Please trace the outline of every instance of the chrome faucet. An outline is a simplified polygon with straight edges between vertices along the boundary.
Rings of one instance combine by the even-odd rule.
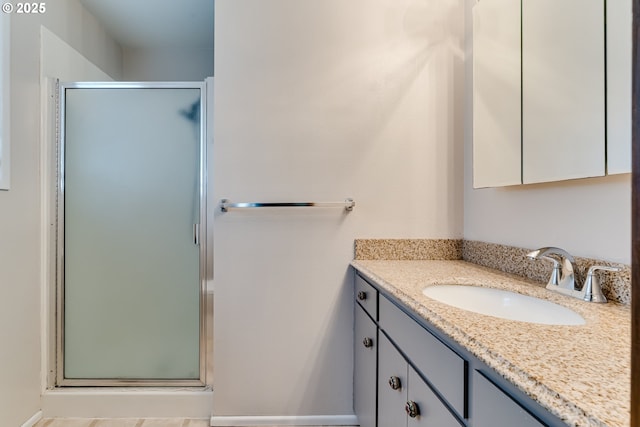
[[[570,254],[561,248],[553,247],[545,247],[528,253],[527,256],[533,259],[544,259],[553,263],[553,268],[552,273],[546,288],[552,290],[590,302],[594,302],[603,303],[607,301],[602,292],[599,281],[595,273],[596,270],[612,271],[620,271],[620,267],[612,267],[595,265],[589,268],[584,286],[578,288],[575,273],[575,260]]]
[[[553,268],[551,276],[546,288],[568,294],[572,294],[576,291],[575,266],[575,261],[572,255],[560,248],[554,247],[544,247],[526,254],[528,257],[534,259],[544,259],[553,263]]]

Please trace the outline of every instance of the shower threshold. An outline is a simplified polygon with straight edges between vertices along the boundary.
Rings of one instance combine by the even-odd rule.
[[[63,387],[44,391],[42,398],[42,412],[44,418],[206,418],[211,416],[213,403],[213,390],[209,387],[79,387]]]

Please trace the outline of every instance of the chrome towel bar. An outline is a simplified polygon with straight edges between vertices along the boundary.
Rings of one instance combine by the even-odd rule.
[[[354,199],[349,198],[342,202],[250,202],[232,203],[227,199],[221,199],[220,204],[220,209],[222,212],[226,212],[230,209],[235,208],[252,208],[275,207],[343,207],[348,212],[352,211],[355,206]]]

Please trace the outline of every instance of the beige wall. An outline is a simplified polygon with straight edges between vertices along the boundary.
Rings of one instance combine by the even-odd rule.
[[[466,93],[465,136],[464,238],[531,248],[547,246],[559,246],[578,256],[607,260],[629,264],[631,255],[631,178],[629,174],[544,184],[473,190],[472,185],[472,91],[471,9],[476,0],[466,0],[467,44],[466,81],[469,89]]]
[[[41,305],[41,254],[40,217],[41,208],[40,167],[40,42],[42,24],[117,79],[121,72],[121,50],[104,32],[94,19],[74,0],[47,3],[47,12],[41,15],[11,15],[11,191],[0,191],[0,344],[0,425],[19,426],[39,410],[41,385],[40,369]]]
[[[215,345],[214,415],[352,415],[352,279],[348,267],[355,237],[415,238],[419,237],[462,237],[462,169],[464,77],[462,0],[350,0],[301,1],[295,0],[217,0],[213,177],[215,188],[214,204],[225,197],[235,201],[330,201],[353,197],[357,203],[353,213],[345,214],[339,209],[233,211],[216,214],[214,236]]]

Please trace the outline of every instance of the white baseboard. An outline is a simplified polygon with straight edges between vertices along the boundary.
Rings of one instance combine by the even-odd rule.
[[[124,390],[120,389],[110,390],[100,390],[68,389],[66,390],[50,390],[45,392],[42,397],[42,410],[44,417],[49,418],[59,417],[82,418],[186,418],[207,419],[211,416],[213,403],[213,392],[205,390],[166,389],[162,390]]]
[[[285,426],[289,425],[294,426],[354,426],[359,425],[356,415],[329,415],[327,416],[212,416],[210,425],[217,427],[256,426]]]
[[[21,427],[33,427],[36,423],[42,419],[43,415],[42,411],[38,411],[37,413],[24,423],[23,423]]]

